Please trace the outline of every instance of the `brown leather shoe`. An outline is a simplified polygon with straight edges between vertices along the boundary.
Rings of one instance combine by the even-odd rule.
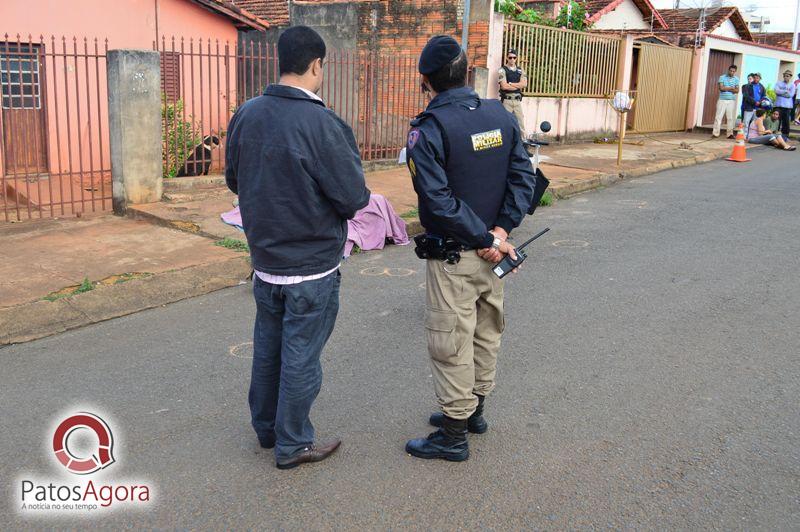
[[[320,445],[315,444],[306,448],[292,457],[284,461],[277,461],[276,465],[278,469],[291,469],[305,463],[319,462],[327,458],[339,448],[341,441],[337,439],[327,443]]]

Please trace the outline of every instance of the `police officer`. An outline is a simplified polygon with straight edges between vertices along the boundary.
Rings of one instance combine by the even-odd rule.
[[[466,87],[467,59],[457,42],[449,36],[435,36],[426,44],[419,61],[422,87],[431,98],[426,110],[412,121],[407,141],[407,162],[418,198],[420,219],[427,232],[417,243],[431,245],[427,267],[425,328],[436,393],[441,410],[431,416],[430,423],[440,429],[426,437],[407,442],[406,451],[416,457],[462,461],[468,458],[467,432],[482,433],[488,429],[483,415],[485,397],[494,389],[496,361],[504,326],[503,303],[503,281],[493,274],[492,267],[507,254],[516,257],[513,246],[506,241],[509,233],[520,224],[531,204],[534,190],[534,174],[515,121],[497,100],[481,100],[471,88]],[[444,246],[449,253],[436,253],[435,246]]]
[[[498,77],[500,88],[500,98],[505,108],[516,117],[518,124],[524,138],[525,132],[524,117],[522,111],[522,90],[527,87],[527,79],[525,71],[517,66],[517,51],[514,49],[509,49],[506,58],[506,62],[501,68],[498,73]]]

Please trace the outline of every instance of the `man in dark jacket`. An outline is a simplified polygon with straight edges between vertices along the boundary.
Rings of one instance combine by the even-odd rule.
[[[754,117],[755,111],[761,108],[761,102],[766,96],[766,90],[760,82],[761,78],[759,72],[751,74],[753,81],[747,84],[742,87],[742,93],[743,101],[742,105],[743,117],[743,123],[746,137],[749,136],[749,127]]]
[[[424,112],[412,121],[407,143],[407,163],[419,201],[420,221],[427,231],[426,242],[452,242],[444,247],[460,252],[459,261],[432,253],[426,263],[426,333],[435,391],[441,410],[430,417],[430,424],[441,428],[427,437],[408,441],[406,451],[416,457],[462,461],[468,458],[467,432],[482,433],[488,429],[483,413],[485,399],[495,386],[495,371],[504,323],[503,300],[503,281],[491,270],[507,253],[516,258],[514,247],[506,241],[509,233],[521,223],[533,200],[535,179],[531,163],[522,143],[520,131],[515,120],[497,100],[483,100],[466,84],[467,57],[454,38],[436,35],[423,49],[419,63],[422,85],[433,98]]]
[[[309,412],[323,382],[319,356],[332,331],[338,311],[340,278],[339,267],[347,234],[347,221],[369,202],[369,191],[366,187],[357,147],[351,128],[325,106],[316,93],[321,88],[326,47],[321,37],[310,28],[298,26],[287,29],[278,40],[280,79],[278,85],[270,85],[262,96],[249,100],[237,110],[229,125],[226,158],[226,180],[229,188],[239,195],[239,205],[255,271],[253,288],[257,309],[254,333],[254,353],[249,398],[252,423],[262,447],[275,449],[277,468],[288,469],[303,463],[324,460],[338,448],[340,440],[316,446]]]

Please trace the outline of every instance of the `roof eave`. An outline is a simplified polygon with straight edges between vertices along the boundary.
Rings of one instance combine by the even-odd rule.
[[[190,0],[211,11],[227,17],[233,20],[235,26],[239,29],[254,29],[260,31],[266,31],[270,26],[269,22],[258,17],[250,13],[243,9],[237,7],[238,12],[214,0]]]

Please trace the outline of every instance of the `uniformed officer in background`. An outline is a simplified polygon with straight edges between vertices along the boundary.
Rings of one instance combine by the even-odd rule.
[[[517,66],[517,59],[518,57],[516,49],[509,49],[506,58],[506,62],[499,71],[498,76],[500,88],[500,98],[505,108],[516,117],[523,137],[525,136],[525,128],[521,102],[523,97],[522,90],[526,88],[528,83],[525,71]]]
[[[441,428],[427,437],[409,441],[405,448],[412,456],[460,461],[468,459],[467,431],[483,434],[488,428],[483,416],[484,401],[495,385],[496,361],[504,325],[503,302],[503,281],[492,272],[493,265],[509,253],[516,258],[513,246],[506,240],[510,232],[521,223],[531,204],[534,191],[534,173],[515,121],[497,100],[483,100],[465,84],[468,64],[466,56],[456,41],[448,36],[435,36],[426,44],[419,61],[422,87],[432,99],[424,112],[412,121],[407,143],[407,162],[418,198],[420,219],[427,232],[424,238],[417,238],[418,252],[424,243],[432,247],[426,251],[431,258],[427,260],[426,305],[426,333],[436,394],[442,411],[431,415],[430,424]],[[436,246],[446,248],[444,255],[436,253]]]

